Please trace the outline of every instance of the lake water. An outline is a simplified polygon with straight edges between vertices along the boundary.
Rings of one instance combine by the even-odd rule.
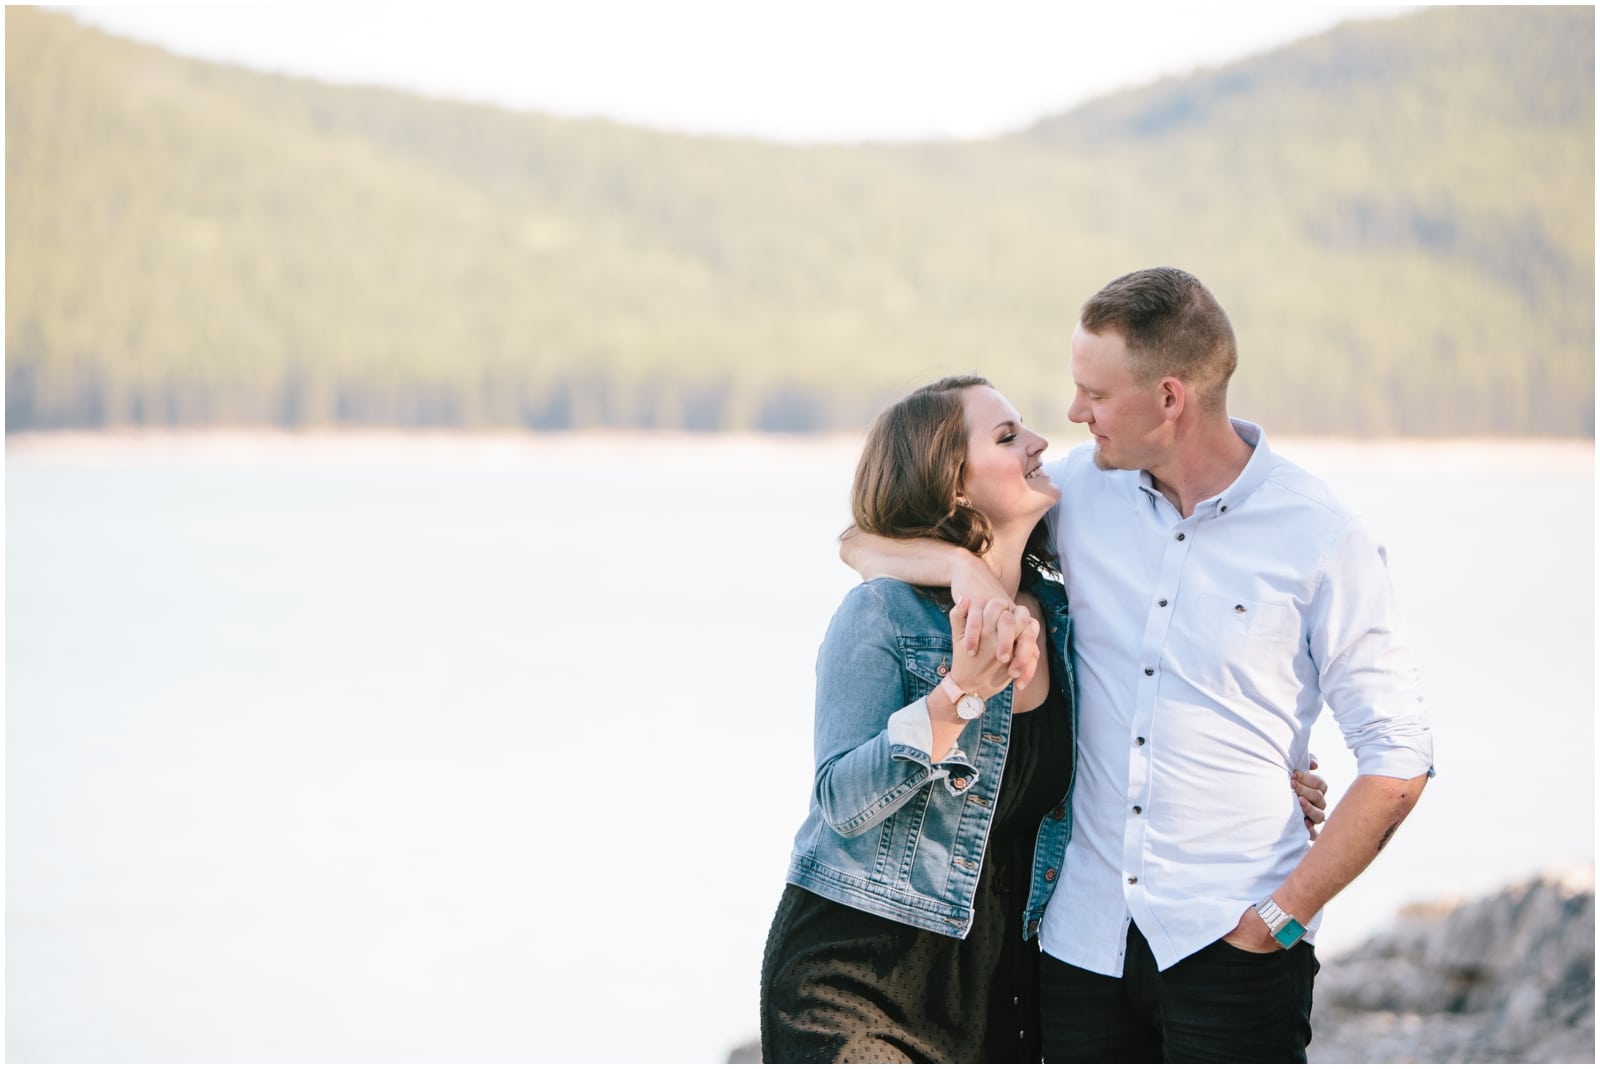
[[[812,664],[828,616],[854,579],[834,553],[859,442],[734,438],[205,437],[9,438],[6,461],[7,940],[6,1054],[9,1061],[715,1061],[755,1034],[759,954],[809,787]],[[1439,776],[1384,856],[1328,910],[1319,947],[1325,958],[1387,922],[1402,903],[1480,892],[1548,867],[1594,863],[1594,480],[1592,443],[1275,443],[1325,478],[1385,536],[1434,715]],[[1330,727],[1315,747],[1337,792],[1354,766]]]

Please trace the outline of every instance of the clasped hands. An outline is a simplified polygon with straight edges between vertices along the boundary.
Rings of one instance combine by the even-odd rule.
[[[955,655],[952,671],[970,659],[981,664],[994,683],[991,691],[978,691],[986,698],[1014,682],[1019,689],[1025,688],[1038,668],[1040,623],[1026,607],[1007,595],[987,567],[974,559],[973,566],[956,568],[950,590],[957,604],[950,614],[952,642]],[[958,683],[969,682],[963,673],[956,678]]]
[[[978,610],[969,596],[959,595],[949,614],[953,651],[951,673],[964,693],[976,693],[986,700],[1015,682],[1020,689],[1033,677],[1038,665],[1038,622],[1026,608],[1002,597],[989,598]]]

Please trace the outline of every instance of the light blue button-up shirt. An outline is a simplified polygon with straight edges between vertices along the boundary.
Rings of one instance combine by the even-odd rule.
[[[1045,469],[1063,492],[1053,520],[1075,626],[1081,725],[1072,835],[1060,885],[1046,910],[1041,947],[1054,957],[1102,975],[1121,976],[1128,922],[1136,922],[1163,970],[1233,930],[1245,909],[1280,886],[1310,845],[1288,773],[1307,766],[1311,727],[1325,706],[1331,710],[1363,774],[1407,778],[1431,772],[1432,746],[1413,661],[1396,614],[1383,548],[1319,480],[1272,452],[1259,426],[1235,419],[1235,430],[1255,449],[1236,482],[1183,518],[1143,471],[1101,471],[1088,444]]]

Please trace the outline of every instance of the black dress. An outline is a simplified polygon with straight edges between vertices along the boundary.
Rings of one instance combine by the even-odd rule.
[[[793,885],[786,886],[769,934],[762,971],[762,1053],[764,1062],[1000,1062],[1039,1062],[1038,946],[1022,936],[1037,831],[1043,818],[1066,796],[1074,761],[1069,701],[1053,686],[1045,703],[1028,713],[1015,715],[994,817],[974,900],[974,924],[963,940],[886,919],[826,899]]]

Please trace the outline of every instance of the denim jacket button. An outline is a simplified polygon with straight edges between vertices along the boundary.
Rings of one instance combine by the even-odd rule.
[[[1063,820],[1066,812],[1064,807],[1059,805],[1053,809],[1050,814],[1053,820]]]
[[[1050,868],[1045,871],[1044,877],[1047,882],[1054,882],[1058,875],[1057,870],[1053,868]]]
[[[967,783],[967,778],[960,776],[958,776],[951,779],[952,786],[958,789],[966,788]]]

